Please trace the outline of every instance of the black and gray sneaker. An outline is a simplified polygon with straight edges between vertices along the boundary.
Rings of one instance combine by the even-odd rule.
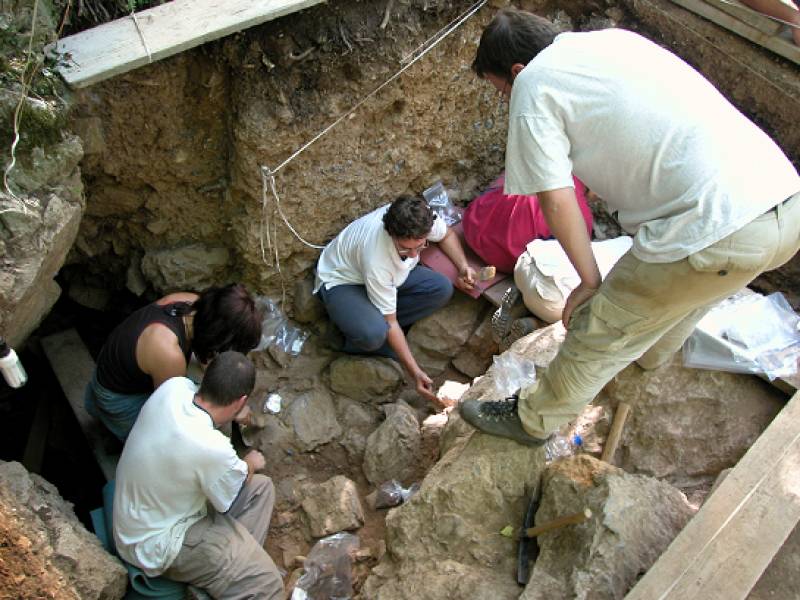
[[[492,335],[495,342],[500,343],[509,333],[515,316],[520,316],[513,314],[518,311],[513,310],[516,305],[520,304],[521,295],[517,287],[512,285],[504,293],[500,306],[492,315],[491,324]]]
[[[462,418],[475,428],[485,433],[511,439],[525,445],[536,446],[544,444],[547,440],[529,435],[523,428],[517,410],[517,404],[518,400],[516,395],[499,401],[489,401],[467,400],[459,403],[459,411]]]

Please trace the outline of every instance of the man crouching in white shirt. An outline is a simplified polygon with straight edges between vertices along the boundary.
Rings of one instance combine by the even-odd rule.
[[[255,473],[265,467],[265,460],[261,452],[251,451],[240,460],[230,442],[217,428],[232,421],[245,404],[256,382],[254,365],[241,353],[229,351],[218,355],[207,367],[200,389],[186,377],[173,377],[160,385],[144,405],[125,444],[117,469],[113,516],[113,533],[119,555],[128,562],[139,567],[149,576],[161,576],[198,586],[217,599],[234,598],[283,599],[283,584],[278,569],[263,548],[269,526],[275,495],[271,478]]]
[[[416,362],[408,346],[403,330],[446,304],[452,295],[452,285],[446,277],[418,264],[420,252],[431,242],[437,243],[460,271],[455,286],[465,290],[471,289],[475,281],[475,272],[468,264],[458,237],[428,206],[422,198],[402,196],[389,205],[379,208],[353,222],[326,246],[318,263],[315,291],[324,302],[329,316],[345,336],[344,352],[356,354],[377,354],[397,359],[411,378],[418,394],[437,404],[431,380]]]

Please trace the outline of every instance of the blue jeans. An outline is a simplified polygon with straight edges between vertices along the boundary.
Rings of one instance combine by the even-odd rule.
[[[124,442],[133,426],[138,415],[145,401],[149,398],[150,394],[124,394],[111,391],[97,382],[96,370],[85,390],[84,403],[87,412],[101,421],[119,440]]]
[[[394,351],[390,348],[386,340],[389,326],[384,317],[369,299],[364,285],[339,285],[328,289],[323,284],[318,293],[325,305],[330,318],[341,331],[345,338],[344,352],[355,354],[373,354],[396,358]],[[396,314],[399,325],[404,329],[426,316],[430,315],[449,301],[453,293],[452,283],[444,276],[426,267],[418,265],[410,273],[404,284],[397,288],[397,301]]]

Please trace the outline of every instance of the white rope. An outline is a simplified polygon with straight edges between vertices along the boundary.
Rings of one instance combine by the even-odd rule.
[[[148,60],[148,64],[153,62],[151,54],[142,30],[140,26],[139,22],[134,11],[129,14],[133,21],[141,42],[145,50]]]
[[[20,140],[19,125],[21,110],[27,96],[27,90],[35,75],[35,68],[27,82],[25,76],[30,66],[33,53],[33,45],[35,34],[36,22],[38,10],[39,0],[35,0],[32,13],[31,30],[27,54],[27,59],[21,75],[22,90],[20,92],[20,99],[15,109],[13,122],[14,128],[14,138],[10,150],[11,160],[4,170],[3,179],[5,190],[13,199],[19,202],[23,213],[27,215],[26,200],[20,199],[12,190],[9,183],[9,176],[16,163],[16,148]],[[13,211],[13,209],[4,209],[0,214]]]
[[[300,242],[309,247],[316,249],[324,249],[324,245],[313,244],[305,240],[290,223],[282,209],[276,187],[275,175],[288,164],[298,156],[362,106],[366,102],[395,80],[486,4],[489,0],[479,0],[444,28],[436,33],[410,53],[401,59],[401,63],[407,62],[399,70],[361,99],[356,104],[304,144],[276,167],[272,169],[265,165],[261,165],[262,185],[262,208],[261,237],[260,241],[262,260],[271,267],[265,258],[268,250],[273,250],[277,262],[277,245],[273,246],[269,231],[269,222],[267,210],[267,188],[271,191],[275,201],[275,209],[287,227]],[[267,250],[264,249],[264,234],[265,228],[267,233]],[[414,57],[409,61],[410,56]]]

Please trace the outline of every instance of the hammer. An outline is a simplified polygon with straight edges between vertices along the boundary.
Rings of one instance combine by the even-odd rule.
[[[620,401],[617,407],[609,434],[601,456],[601,460],[608,463],[613,464],[613,458],[619,444],[623,428],[626,420],[631,409],[630,405],[624,401]]]
[[[549,531],[569,525],[574,525],[582,523],[591,518],[592,512],[589,508],[585,508],[583,511],[576,513],[560,517],[537,526],[525,529],[521,536],[529,538],[538,536]]]

